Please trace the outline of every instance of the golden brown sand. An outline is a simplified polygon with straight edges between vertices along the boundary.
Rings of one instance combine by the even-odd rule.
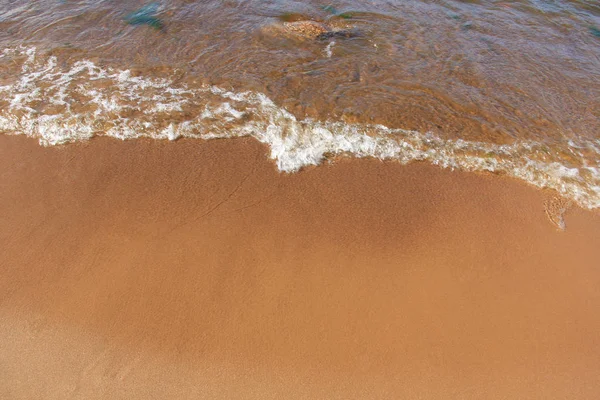
[[[547,194],[503,177],[446,171],[420,164],[406,166],[369,160],[345,160],[292,175],[280,175],[266,156],[266,149],[251,140],[158,142],[103,139],[56,148],[43,148],[27,138],[0,136],[0,243],[0,399],[594,399],[600,394],[600,215],[573,207],[566,216],[567,231],[561,233],[547,218],[543,205]]]

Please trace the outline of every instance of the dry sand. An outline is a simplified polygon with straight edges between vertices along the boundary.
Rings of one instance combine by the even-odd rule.
[[[88,143],[45,149],[29,138],[0,136],[0,399],[596,399],[600,394],[600,214],[573,208],[566,217],[567,231],[561,232],[547,220],[542,203],[548,194],[504,177],[446,171],[422,164],[406,166],[372,160],[345,160],[292,175],[280,175],[266,156],[266,149],[251,140],[155,142],[96,139]]]

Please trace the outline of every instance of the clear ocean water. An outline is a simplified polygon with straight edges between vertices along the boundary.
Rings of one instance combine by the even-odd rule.
[[[541,187],[552,188],[585,208],[600,208],[600,4],[596,1],[459,1],[455,0],[405,1],[380,0],[370,1],[191,1],[187,0],[135,1],[3,0],[0,4],[0,132],[7,134],[22,134],[38,139],[42,145],[60,145],[104,135],[126,140],[141,137],[173,140],[183,137],[203,139],[250,136],[268,145],[280,171],[293,172],[335,156],[376,157],[405,163],[422,160],[444,167],[502,173]]]

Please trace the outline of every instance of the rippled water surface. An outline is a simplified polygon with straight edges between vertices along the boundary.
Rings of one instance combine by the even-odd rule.
[[[0,127],[6,133],[21,133],[40,138],[44,144],[56,144],[106,134],[122,138],[146,136],[159,138],[253,136],[270,145],[280,168],[289,171],[318,162],[332,152],[410,161],[421,160],[464,169],[500,171],[540,186],[552,187],[588,207],[600,207],[600,2],[588,1],[383,1],[135,1],[3,0],[0,9]],[[289,31],[287,22],[316,21],[331,34],[308,37]]]

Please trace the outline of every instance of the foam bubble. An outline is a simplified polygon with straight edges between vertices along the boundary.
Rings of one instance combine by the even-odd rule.
[[[333,47],[336,43],[335,41],[331,41],[326,47],[325,50],[324,50],[327,57],[327,58],[331,58],[333,54]]]
[[[15,81],[0,87],[0,131],[37,138],[42,145],[55,145],[90,139],[95,136],[108,136],[124,140],[143,137],[172,140],[182,137],[209,139],[251,136],[270,147],[270,155],[282,172],[294,172],[308,165],[318,165],[330,155],[345,155],[355,157],[373,157],[401,162],[426,161],[441,167],[475,171],[501,172],[539,187],[555,189],[564,196],[587,208],[600,208],[600,141],[570,139],[558,145],[571,154],[572,161],[567,162],[545,144],[531,141],[517,141],[512,144],[500,145],[483,142],[444,139],[431,134],[367,124],[352,124],[335,121],[300,120],[263,94],[254,92],[236,92],[213,86],[194,88],[174,84],[171,80],[145,76],[133,76],[130,71],[100,67],[89,61],[79,61],[66,68],[60,67],[55,57],[38,56],[34,48],[4,49],[0,54],[0,61],[8,59],[19,64]]]

